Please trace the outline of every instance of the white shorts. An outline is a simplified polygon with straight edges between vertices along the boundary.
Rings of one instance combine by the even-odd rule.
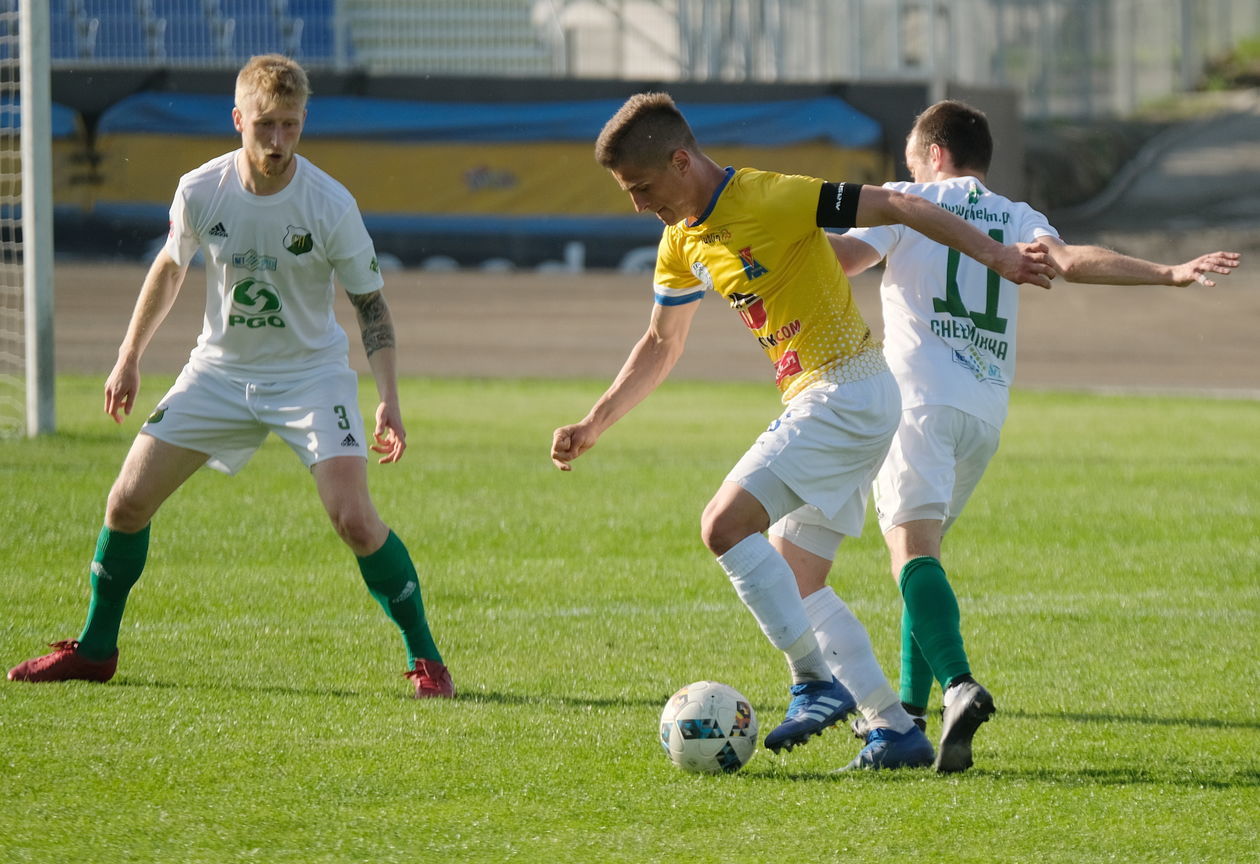
[[[217,372],[185,366],[174,384],[139,431],[167,443],[209,455],[208,466],[228,474],[237,474],[272,431],[285,441],[308,468],[318,462],[338,456],[367,457],[363,420],[358,405],[358,375],[348,368],[295,382],[265,383],[236,380]]]
[[[843,384],[819,384],[799,393],[737,463],[725,479],[740,484],[763,504],[773,524],[770,531],[821,557],[832,558],[842,536],[861,536],[869,487],[888,450],[900,416],[900,396],[892,373],[885,371],[865,379]]]
[[[976,417],[949,406],[932,405],[906,409],[886,460],[879,472],[874,487],[876,512],[882,531],[915,520],[937,519],[943,521],[943,531],[948,529],[961,513],[999,446],[999,429]]]

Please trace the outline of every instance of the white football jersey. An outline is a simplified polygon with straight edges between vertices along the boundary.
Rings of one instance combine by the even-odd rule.
[[[969,257],[929,239],[902,224],[851,229],[847,234],[868,244],[887,260],[881,286],[885,354],[901,390],[903,408],[931,405],[950,405],[1000,428],[1006,417],[1010,387],[1015,375],[1019,287]],[[914,194],[939,204],[1004,244],[1033,241],[1044,236],[1059,237],[1044,215],[1022,202],[1015,202],[987,190],[975,177],[962,177],[925,184],[898,182],[884,184],[886,188]]]
[[[328,367],[348,365],[348,338],[334,316],[334,278],[349,293],[369,293],[383,286],[372,242],[353,196],[339,183],[300,155],[292,181],[276,195],[258,196],[246,191],[238,174],[236,150],[204,164],[181,177],[170,211],[170,228],[165,250],[177,264],[187,264],[200,247],[206,260],[207,294],[203,330],[189,360],[196,367],[210,367],[249,380],[285,381],[305,377]]]

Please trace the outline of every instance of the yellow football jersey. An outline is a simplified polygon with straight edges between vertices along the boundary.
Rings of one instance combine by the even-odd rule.
[[[775,366],[776,382],[785,402],[805,388],[822,380],[859,380],[886,368],[879,346],[853,300],[851,286],[821,228],[816,225],[816,210],[822,179],[755,170],[727,168],[727,177],[699,222],[667,225],[660,242],[654,279],[657,304],[674,305],[697,301],[710,289],[725,297]]]

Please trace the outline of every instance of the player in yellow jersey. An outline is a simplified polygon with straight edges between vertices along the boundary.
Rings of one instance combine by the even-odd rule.
[[[843,536],[860,534],[869,484],[887,452],[901,412],[897,386],[858,309],[822,228],[903,223],[980,261],[1013,281],[1048,285],[1054,274],[1040,246],[1006,247],[922,198],[876,187],[829,183],[819,179],[721,167],[702,152],[681,112],[666,93],[632,96],[606,124],[596,144],[596,157],[630,196],[637,211],[653,211],[664,224],[654,280],[656,300],[647,331],[631,351],[616,379],[582,420],[554,431],[550,458],[562,470],[597,442],[598,436],[662,383],[680,356],[699,301],[709,290],[725,296],[770,360],[787,408],[730,472],[701,515],[701,536],[768,637],[787,657],[793,681],[786,719],[764,739],[770,750],[791,749],[852,713],[860,700],[869,724],[890,731],[879,752],[859,763],[870,767],[931,764],[933,747],[904,710],[875,659],[865,629],[829,587],[802,601],[795,584],[798,576],[824,579]]]

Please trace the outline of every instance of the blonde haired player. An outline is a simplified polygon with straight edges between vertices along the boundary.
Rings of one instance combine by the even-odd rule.
[[[681,112],[666,93],[632,96],[606,124],[596,144],[596,157],[628,194],[637,212],[654,212],[664,225],[655,272],[655,303],[646,333],[633,348],[615,380],[581,421],[554,430],[550,458],[563,471],[666,378],[682,352],[699,301],[711,291],[728,300],[771,363],[786,409],[728,475],[701,516],[701,536],[770,641],[786,655],[792,678],[791,699],[784,722],[766,736],[765,745],[774,751],[802,744],[854,710],[855,698],[867,707],[867,720],[889,730],[890,736],[867,761],[890,765],[930,763],[933,747],[901,707],[877,662],[864,628],[829,588],[801,601],[794,576],[825,578],[842,537],[860,533],[869,482],[882,461],[897,424],[900,406],[896,385],[856,305],[822,228],[903,221],[986,262],[1016,280],[1048,285],[1052,271],[1033,254],[998,243],[960,219],[913,196],[887,190],[747,169],[721,168],[701,150]]]
[[[886,258],[881,288],[886,355],[901,390],[902,416],[894,441],[874,485],[876,512],[890,553],[892,573],[903,598],[901,700],[921,724],[935,677],[943,689],[944,712],[935,768],[946,773],[971,767],[973,734],[996,711],[992,695],[973,678],[961,634],[958,604],[941,563],[941,538],[961,513],[996,450],[1015,372],[1019,287],[983,265],[899,225],[855,229],[829,238],[847,274],[853,276]],[[1115,284],[1214,285],[1208,274],[1229,274],[1240,262],[1237,253],[1213,252],[1179,265],[1161,265],[1098,247],[1065,244],[1041,212],[988,190],[984,183],[994,147],[985,114],[964,103],[947,100],[931,106],[917,118],[905,146],[906,164],[915,182],[885,183],[885,188],[917,196],[959,215],[1002,242],[1037,242],[1046,247],[1055,270],[1070,281]],[[869,742],[881,733],[858,720],[854,730]],[[801,583],[803,595],[815,586]]]
[[[272,432],[285,441],[308,469],[336,532],[354,553],[367,588],[402,632],[416,697],[453,697],[453,684],[428,627],[415,568],[404,545],[378,516],[368,492],[363,420],[357,405],[357,377],[348,364],[348,340],[333,314],[334,276],[356,307],[363,344],[380,398],[371,448],[384,464],[399,461],[407,447],[396,382],[395,336],[372,243],[354,199],[343,186],[296,153],[306,115],[309,87],[304,69],[280,54],[253,57],[238,73],[232,118],[242,146],[182,176],[171,206],[169,238],[149,270],[105,390],[105,411],[117,422],[132,411],[139,391],[141,355],[174,301],[197,249],[206,256],[207,290],[204,328],[179,378],[141,428],[111,490],[91,570],[92,600],[81,637],[53,644],[53,653],[26,661],[8,672],[13,681],[109,680],[118,661],[117,639],[126,599],[146,563],[151,519],[163,502],[203,464],[234,475]],[[214,579],[213,567],[190,577]]]

